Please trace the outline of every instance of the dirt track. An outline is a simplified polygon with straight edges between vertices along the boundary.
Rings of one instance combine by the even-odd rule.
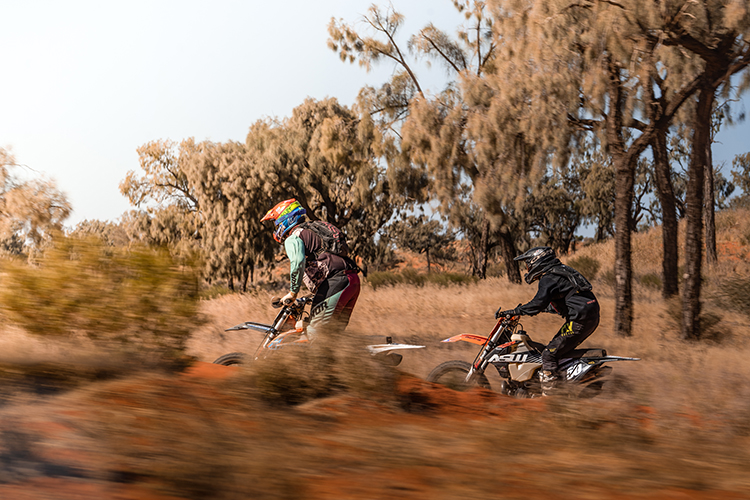
[[[691,471],[685,471],[685,488],[657,473],[650,478],[646,468],[660,466],[645,455],[640,465],[621,453],[610,453],[593,443],[591,456],[580,455],[580,450],[553,449],[542,461],[534,450],[525,450],[523,436],[514,443],[502,442],[497,430],[529,422],[548,411],[546,400],[514,400],[483,389],[464,394],[437,387],[410,376],[403,376],[397,385],[409,412],[349,395],[318,400],[291,409],[253,408],[228,389],[238,370],[200,362],[180,377],[154,376],[105,383],[35,403],[16,403],[0,411],[0,428],[4,429],[0,443],[0,498],[19,500],[74,500],[83,499],[158,500],[185,498],[423,499],[486,498],[605,499],[750,499],[747,491],[722,491],[707,484],[690,485]],[[648,428],[654,417],[647,408],[634,411],[633,423]]]

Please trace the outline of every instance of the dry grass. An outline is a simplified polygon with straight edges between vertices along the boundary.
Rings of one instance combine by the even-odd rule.
[[[494,311],[530,300],[536,287],[510,284],[500,278],[454,287],[396,285],[375,290],[365,284],[345,338],[332,340],[339,351],[323,355],[283,353],[271,362],[242,368],[236,376],[221,380],[196,380],[146,373],[132,379],[96,384],[49,404],[48,416],[84,415],[69,426],[82,432],[99,457],[97,481],[143,484],[181,498],[258,499],[487,498],[536,498],[750,498],[750,362],[750,322],[745,314],[717,308],[725,334],[721,342],[681,342],[658,290],[636,284],[633,337],[623,338],[613,334],[613,292],[602,278],[593,282],[603,310],[601,326],[583,346],[606,348],[611,354],[643,358],[638,362],[613,363],[615,378],[600,396],[592,400],[514,400],[487,392],[458,394],[374,367],[361,345],[391,336],[395,341],[424,344],[426,349],[407,352],[399,370],[423,378],[444,359],[473,359],[478,346],[440,343],[442,339],[461,332],[486,334],[494,325]],[[201,304],[207,323],[195,329],[188,345],[189,353],[205,362],[231,351],[253,352],[261,335],[222,331],[247,320],[269,322],[277,312],[270,307],[271,292],[225,295]],[[711,279],[747,276],[742,237],[750,228],[749,217],[720,214],[722,260]],[[64,357],[71,352],[68,344],[43,342],[7,327],[0,348],[15,359]],[[658,230],[634,237],[636,273],[658,272]],[[524,319],[524,326],[536,341],[547,342],[559,328],[561,319],[550,314]],[[607,269],[612,245],[608,243],[579,252],[597,257]],[[17,406],[15,417],[46,414],[39,407]],[[7,439],[0,434],[0,449],[7,449]]]

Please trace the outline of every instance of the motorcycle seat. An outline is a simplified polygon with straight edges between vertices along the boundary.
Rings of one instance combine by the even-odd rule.
[[[546,349],[546,345],[542,343],[537,342],[530,339],[529,338],[526,342],[526,343],[529,347],[536,351],[540,354]]]
[[[604,357],[607,355],[605,349],[575,349],[564,355],[565,358],[570,358],[572,359],[584,357]]]

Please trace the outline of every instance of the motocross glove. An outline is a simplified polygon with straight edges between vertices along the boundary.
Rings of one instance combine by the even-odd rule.
[[[297,295],[297,293],[291,291],[285,295],[281,300],[282,304],[287,305],[291,304],[296,299]]]
[[[506,317],[508,317],[520,315],[520,313],[516,307],[515,309],[509,310],[504,310],[498,309],[498,310],[495,314],[495,318],[498,319]]]

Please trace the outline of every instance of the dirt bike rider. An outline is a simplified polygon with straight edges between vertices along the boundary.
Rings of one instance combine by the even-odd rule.
[[[339,255],[325,251],[323,239],[305,221],[306,210],[293,198],[281,202],[268,211],[261,221],[273,220],[275,225],[273,236],[276,241],[283,244],[290,263],[290,291],[282,298],[282,302],[288,304],[296,299],[303,282],[314,294],[310,315],[310,323],[306,330],[308,338],[312,339],[321,328],[335,320],[337,326],[342,330],[346,328],[360,292],[360,281],[356,264],[345,255]]]
[[[541,312],[555,313],[564,317],[566,321],[542,352],[542,370],[539,375],[543,391],[548,393],[553,390],[558,379],[557,369],[559,359],[579,345],[594,332],[599,323],[600,309],[598,302],[587,279],[574,269],[562,264],[551,247],[542,246],[532,248],[518,256],[513,260],[525,262],[527,269],[525,280],[529,285],[539,279],[538,291],[532,300],[511,310],[496,311],[496,319],[506,316],[523,315],[533,316]]]

